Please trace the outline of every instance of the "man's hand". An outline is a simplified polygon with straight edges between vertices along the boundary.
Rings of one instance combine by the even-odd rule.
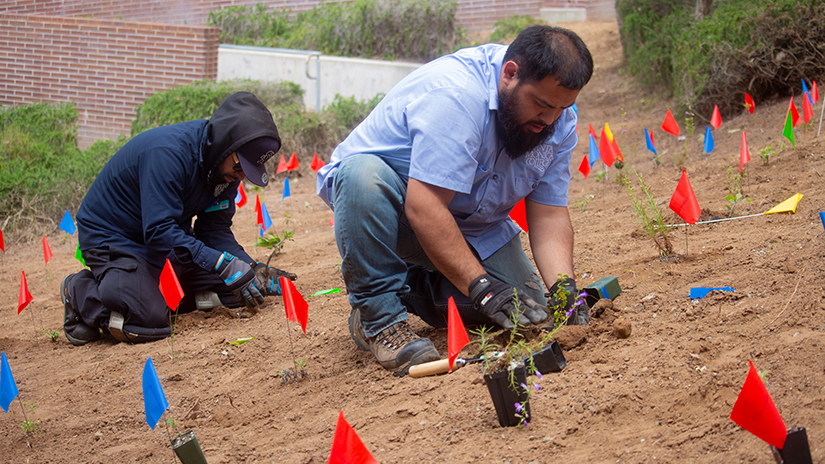
[[[521,291],[514,292],[514,288],[496,279],[485,273],[474,280],[469,287],[469,297],[478,307],[481,312],[489,317],[496,323],[506,329],[510,329],[514,327],[512,320],[515,313],[519,325],[524,326],[540,323],[549,317],[545,309]],[[516,315],[515,297],[517,293],[519,307]]]
[[[261,291],[263,284],[258,280],[255,270],[251,265],[235,257],[234,255],[224,252],[219,259],[215,267],[215,272],[217,272],[238,300],[243,302],[251,308],[255,308],[264,302],[264,298]]]
[[[263,283],[263,291],[265,295],[281,295],[282,293],[279,281],[279,277],[285,277],[292,281],[297,280],[297,275],[293,273],[288,272],[272,267],[260,262],[258,262],[254,267],[256,275],[259,281]]]
[[[558,279],[551,287],[547,294],[548,300],[548,307],[552,312],[559,311],[566,314],[573,308],[571,313],[567,320],[567,325],[589,325],[589,307],[583,298],[580,305],[575,305],[579,294],[575,280],[569,277],[564,277]]]

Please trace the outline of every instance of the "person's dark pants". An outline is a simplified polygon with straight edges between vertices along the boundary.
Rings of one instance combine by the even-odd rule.
[[[72,279],[71,303],[86,324],[96,328],[107,328],[112,310],[124,316],[124,325],[148,328],[164,328],[169,326],[169,310],[159,289],[159,279],[162,269],[135,255],[115,247],[103,247],[83,251],[82,255],[89,269],[82,270]],[[236,305],[237,301],[217,274],[206,271],[194,264],[184,264],[170,259],[185,295],[178,308],[179,314],[196,310],[195,293],[206,290],[215,291],[226,306]]]

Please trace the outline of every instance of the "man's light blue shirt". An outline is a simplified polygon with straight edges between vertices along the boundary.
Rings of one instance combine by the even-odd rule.
[[[457,192],[448,206],[465,238],[478,253],[484,260],[518,234],[520,229],[507,216],[514,205],[524,198],[546,205],[567,206],[571,156],[578,139],[576,133],[577,115],[572,108],[565,109],[556,124],[555,132],[539,146],[513,161],[501,145],[496,130],[499,79],[506,45],[487,44],[442,57],[420,67],[397,84],[358,127],[334,150],[329,163],[318,171],[317,193],[331,208],[329,191],[338,166],[343,159],[356,154],[375,154],[391,166],[406,183],[410,178]]]

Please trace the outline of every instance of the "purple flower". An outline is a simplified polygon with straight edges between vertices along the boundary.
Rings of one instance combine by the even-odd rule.
[[[542,379],[543,377],[543,375],[537,369],[534,373],[535,375],[538,379]]]
[[[575,304],[574,306],[571,306],[569,310],[565,313],[565,315],[567,318],[571,317],[572,314],[576,308]]]
[[[528,386],[524,383],[521,383],[520,386],[526,391],[528,390]]]
[[[536,390],[536,391],[540,391],[541,390],[541,386],[538,384],[534,384],[534,386]]]
[[[514,405],[515,409],[517,412],[521,412],[523,410],[523,406],[521,403],[517,402]]]

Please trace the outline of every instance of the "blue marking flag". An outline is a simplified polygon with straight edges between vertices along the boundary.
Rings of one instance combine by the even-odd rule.
[[[59,228],[64,231],[70,235],[73,235],[76,231],[76,227],[71,215],[67,209],[59,225]]]
[[[810,104],[813,105],[813,101],[810,93],[804,79],[802,79],[802,81],[803,95],[807,96],[808,99]]]
[[[591,167],[592,167],[596,160],[600,158],[600,154],[595,140],[591,133],[589,136],[590,143],[589,144],[589,163]]]
[[[18,390],[4,351],[0,355],[0,406],[7,414],[12,400],[18,396]]]
[[[649,132],[647,128],[645,128],[645,137],[646,145],[647,149],[656,155],[658,155],[658,154],[653,141]]]
[[[159,419],[169,406],[162,388],[152,361],[150,356],[146,361],[144,369],[142,382],[146,420],[153,431]]]
[[[735,290],[729,286],[725,286],[723,287],[694,287],[690,289],[690,295],[689,295],[691,299],[699,299],[703,298],[712,291],[728,291],[732,292]]]
[[[264,202],[261,202],[261,208],[263,221],[262,228],[261,236],[263,236],[263,232],[269,229],[273,224],[270,216]]]
[[[825,227],[825,212],[819,212],[820,218],[823,224],[823,227]]]
[[[715,147],[714,141],[710,127],[709,125],[706,129],[704,147],[705,152],[709,154]]]
[[[284,183],[283,194],[281,202],[286,198],[290,196],[289,178],[285,178]]]

